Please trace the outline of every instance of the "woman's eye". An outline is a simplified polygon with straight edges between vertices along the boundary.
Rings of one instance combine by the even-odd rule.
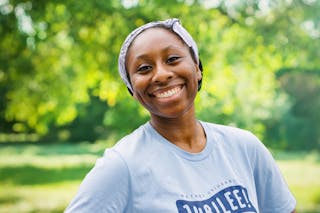
[[[169,57],[167,60],[168,65],[169,64],[174,62],[180,58],[181,57],[175,56],[171,56],[173,57]]]
[[[150,71],[152,68],[152,66],[148,65],[144,65],[139,67],[138,66],[137,72],[142,73],[144,73]]]

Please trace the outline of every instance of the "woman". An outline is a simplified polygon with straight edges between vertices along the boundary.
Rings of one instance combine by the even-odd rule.
[[[196,120],[194,101],[196,95],[201,86],[202,76],[202,69],[196,44],[187,31],[183,28],[178,19],[170,19],[165,21],[151,22],[136,29],[126,39],[121,49],[119,57],[119,71],[121,76],[134,98],[140,102],[150,113],[150,121],[140,127],[117,143],[114,147],[106,150],[103,158],[99,159],[94,167],[86,177],[80,187],[79,191],[65,212],[157,212],[165,213],[169,212],[190,213],[229,213],[236,212],[287,213],[294,212],[296,201],[290,192],[271,155],[259,140],[249,132],[231,127]]]

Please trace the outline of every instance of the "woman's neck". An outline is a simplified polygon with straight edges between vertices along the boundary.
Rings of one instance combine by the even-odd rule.
[[[184,150],[193,153],[201,152],[204,148],[206,143],[206,136],[204,131],[199,121],[195,117],[194,111],[190,114],[186,114],[180,117],[176,118],[165,118],[157,116],[151,116],[151,124],[157,131],[160,134],[169,141]]]

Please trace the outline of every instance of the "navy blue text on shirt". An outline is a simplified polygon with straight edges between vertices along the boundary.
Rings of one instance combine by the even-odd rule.
[[[231,186],[224,189],[220,191],[208,199],[199,201],[195,201],[177,200],[176,204],[179,213],[236,213],[251,212],[256,213],[256,210],[249,199],[247,189],[239,185],[235,186]]]

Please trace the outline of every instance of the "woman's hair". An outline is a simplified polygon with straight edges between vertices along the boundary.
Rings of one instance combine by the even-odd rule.
[[[176,34],[190,49],[190,53],[196,64],[197,63],[202,75],[203,69],[202,64],[200,60],[197,46],[195,42],[191,36],[184,27],[180,23],[179,19],[174,18],[161,21],[150,22],[137,28],[130,33],[125,40],[120,50],[118,61],[118,70],[120,75],[122,79],[126,85],[130,93],[133,94],[133,90],[129,76],[126,67],[126,61],[127,53],[132,43],[139,34],[148,29],[156,27],[160,27],[165,28]],[[202,79],[198,83],[198,91],[201,89]]]

